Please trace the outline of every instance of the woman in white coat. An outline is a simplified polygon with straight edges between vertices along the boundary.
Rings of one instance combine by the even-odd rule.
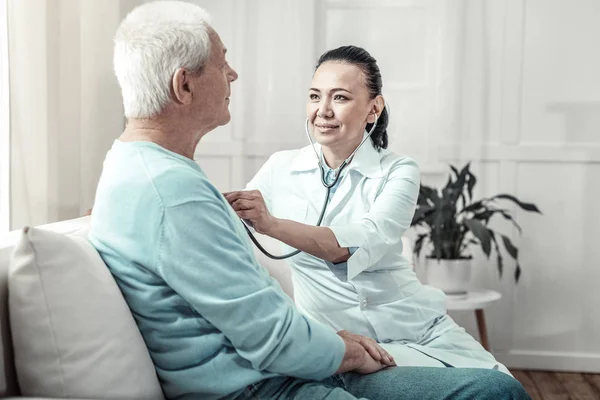
[[[301,312],[338,330],[348,330],[374,339],[395,358],[397,365],[492,368],[510,372],[447,315],[444,294],[440,290],[421,284],[414,273],[410,262],[402,254],[402,236],[410,226],[419,192],[420,172],[414,160],[387,150],[387,133],[388,115],[381,92],[382,80],[376,61],[363,49],[351,45],[326,52],[319,60],[307,98],[307,121],[316,141],[316,155],[312,147],[274,153],[243,191],[226,193],[226,197],[239,217],[251,223],[255,230],[283,242],[285,253],[298,248],[302,252],[288,259],[292,269],[295,302]],[[321,226],[316,226],[328,190],[322,185],[319,158],[324,168],[325,183],[333,184]],[[339,169],[363,140],[367,138],[338,175]]]

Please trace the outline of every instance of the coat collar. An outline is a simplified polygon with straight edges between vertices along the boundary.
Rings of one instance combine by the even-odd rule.
[[[383,172],[381,166],[381,154],[374,147],[371,140],[367,139],[354,156],[350,163],[345,170],[354,170],[369,178],[378,178],[383,176]],[[292,160],[290,169],[295,172],[308,171],[318,169],[318,159],[310,145],[301,149],[299,153]],[[315,142],[315,149],[320,156],[321,153],[321,146]],[[364,139],[366,135],[366,131],[362,138]]]

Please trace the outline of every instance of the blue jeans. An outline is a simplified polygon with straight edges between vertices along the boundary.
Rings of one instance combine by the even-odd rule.
[[[322,381],[309,381],[286,377],[274,378],[259,382],[248,387],[236,400],[261,400],[272,399],[349,400],[363,399],[378,400],[415,399],[446,399],[461,400],[465,399],[530,400],[529,396],[519,382],[510,376],[496,370],[460,368],[411,367],[397,367],[386,369],[370,375],[361,375],[350,373],[335,376]]]

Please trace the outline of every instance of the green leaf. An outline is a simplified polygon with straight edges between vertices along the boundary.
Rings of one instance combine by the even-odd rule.
[[[482,248],[487,257],[489,257],[491,250],[491,239],[489,231],[482,223],[475,219],[468,219],[463,222],[467,227],[477,238],[481,242]]]
[[[423,222],[426,217],[434,211],[435,211],[435,208],[427,205],[423,206],[418,206],[417,210],[416,210],[411,223],[411,226],[417,225]]]
[[[489,221],[489,220],[494,213],[494,210],[486,209],[483,210],[474,214],[472,218],[475,219],[483,221],[486,226]]]
[[[462,242],[461,252],[462,250],[467,248],[469,244],[477,245],[481,243],[480,242],[474,239],[470,239]]]
[[[467,177],[469,173],[468,168],[469,164],[467,164],[460,173],[454,166],[451,165],[452,170],[456,177],[456,181],[452,182],[450,181],[442,191],[442,196],[441,200],[444,207],[448,209],[454,216],[456,213],[457,205],[460,198],[462,200],[463,208],[466,204],[465,193],[465,186]]]
[[[453,186],[456,191],[454,194],[455,198],[457,199],[459,195],[463,195],[465,185],[469,171],[468,169],[469,167],[469,162],[462,170],[457,178],[457,179]]]
[[[448,177],[448,180],[444,188],[448,188],[452,186],[452,182],[453,183],[450,174]]]
[[[502,279],[503,271],[503,261],[498,242],[496,239],[494,232],[490,230],[490,232],[491,238],[494,244],[497,257],[497,265],[500,279],[501,277]]]
[[[434,205],[438,206],[440,203],[440,199],[438,191],[436,189],[432,189],[430,193],[429,192],[429,197],[433,203]]]
[[[465,173],[468,172],[470,166],[470,162],[466,162],[468,163],[465,165],[461,171],[461,173]]]
[[[416,240],[415,242],[414,251],[417,257],[419,257],[424,239],[429,235],[427,234],[420,234]]]
[[[462,209],[461,212],[461,213],[465,212],[474,211],[482,207],[483,205],[483,200],[479,200]]]
[[[534,212],[538,212],[536,213],[542,214],[535,204],[522,202],[514,196],[513,195],[505,194],[500,194],[491,198],[491,200],[496,199],[504,199],[512,201],[518,205],[523,209],[527,211]]]
[[[419,190],[418,203],[420,205],[430,205],[431,198],[432,194],[436,190],[432,188],[424,185],[421,185]]]
[[[438,261],[442,256],[442,241],[443,231],[444,215],[443,208],[437,207],[433,215],[433,231],[432,240],[434,247],[434,253]]]
[[[506,210],[496,210],[501,213],[505,219],[510,220],[515,227],[516,227],[520,234],[522,234],[522,229],[519,224],[515,221],[512,215]]]
[[[516,260],[518,257],[518,249],[513,245],[511,241],[507,236],[503,235],[502,236],[503,242],[506,249],[511,256]]]
[[[473,174],[469,171],[468,187],[469,199],[472,200],[473,196],[472,192],[477,180],[474,174]]]
[[[455,174],[456,176],[457,179],[459,175],[459,173],[456,167],[450,164],[450,167]]]
[[[461,192],[460,194],[460,198],[462,199],[463,208],[467,203],[464,193]]]

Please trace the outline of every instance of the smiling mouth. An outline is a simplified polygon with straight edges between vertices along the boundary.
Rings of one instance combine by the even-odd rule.
[[[320,129],[335,129],[339,127],[339,125],[327,124],[315,124],[316,127]]]

